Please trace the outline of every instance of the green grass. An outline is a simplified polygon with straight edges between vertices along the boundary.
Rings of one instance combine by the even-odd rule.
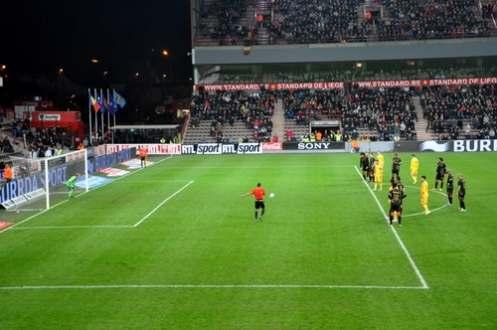
[[[457,213],[457,207],[445,208],[430,215],[407,217],[398,232],[430,288],[426,290],[390,287],[420,287],[421,283],[369,192],[355,171],[359,156],[347,154],[181,157],[171,159],[63,204],[0,235],[0,296],[0,329],[41,329],[201,328],[224,329],[353,328],[401,329],[497,328],[497,214],[495,207],[497,190],[494,170],[497,154],[445,154],[449,168],[466,176],[468,213]],[[267,214],[263,223],[253,223],[253,200],[240,197],[259,181],[277,197],[267,200]],[[418,190],[407,182],[409,155],[402,155],[404,162],[401,173],[407,184],[406,214],[419,213]],[[427,175],[432,187],[437,154],[421,154],[421,174]],[[172,198],[136,228],[132,227],[164,200],[182,188],[191,180],[195,182]],[[435,208],[446,203],[443,195],[432,193],[430,207]],[[131,285],[177,285],[181,287],[124,287]],[[235,287],[188,287],[184,285],[231,285]],[[45,288],[19,290],[5,287],[40,286]],[[389,176],[391,155],[386,155],[386,180]],[[386,192],[376,194],[386,209]],[[83,288],[93,286],[122,285],[118,288]],[[21,216],[14,215],[13,221],[22,221]],[[332,287],[304,287],[314,285]]]

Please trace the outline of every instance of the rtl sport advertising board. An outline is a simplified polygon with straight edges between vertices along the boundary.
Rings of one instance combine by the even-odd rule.
[[[227,144],[205,143],[206,144],[186,145],[182,145],[182,154],[187,155],[210,155],[233,154],[261,154],[263,151],[262,144],[258,143]]]

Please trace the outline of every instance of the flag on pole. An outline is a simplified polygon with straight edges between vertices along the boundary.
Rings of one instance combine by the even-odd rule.
[[[127,103],[124,97],[122,97],[119,93],[114,90],[113,91],[113,99],[116,105],[121,109],[125,107]]]
[[[110,98],[107,104],[107,108],[110,114],[115,114],[119,109],[115,101],[111,98]]]
[[[101,110],[101,106],[99,102],[92,96],[90,94],[89,98],[90,96],[90,102],[95,112],[99,112]]]
[[[99,106],[99,111],[100,109],[103,114],[106,110],[106,106],[104,98],[101,96],[97,96],[97,97],[96,101]]]

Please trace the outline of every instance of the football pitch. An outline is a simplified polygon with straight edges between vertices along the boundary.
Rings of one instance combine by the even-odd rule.
[[[0,329],[35,329],[210,328],[215,329],[364,328],[396,329],[497,328],[497,186],[495,153],[455,154],[418,154],[421,164],[420,175],[426,175],[433,189],[436,159],[442,155],[454,174],[464,174],[467,184],[466,213],[459,213],[456,205],[449,207],[443,193],[433,191],[430,195],[430,207],[434,212],[428,216],[420,215],[419,190],[408,177],[409,154],[402,154],[401,176],[406,187],[403,227],[388,227],[384,215],[388,210],[387,185],[382,192],[373,192],[357,171],[358,155],[342,154],[174,157],[162,159],[147,169],[135,172],[108,185],[59,204],[50,211],[34,215],[17,215],[16,225],[0,233]],[[253,199],[241,196],[255,186],[258,181],[276,197],[266,200],[267,212],[262,223],[253,220]],[[391,154],[385,154],[385,181],[390,179]]]

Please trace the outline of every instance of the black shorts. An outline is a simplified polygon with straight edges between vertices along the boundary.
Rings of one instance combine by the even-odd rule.
[[[436,175],[436,180],[438,181],[442,181],[444,178],[444,174],[438,173]]]
[[[400,169],[394,168],[392,170],[392,174],[395,174],[399,175],[400,171]]]
[[[390,214],[392,212],[402,212],[402,206],[398,204],[391,204],[390,210]]]
[[[460,199],[464,199],[465,197],[465,192],[464,194],[458,193],[459,200]]]
[[[450,196],[454,195],[453,194],[453,189],[447,189],[447,194]]]
[[[264,201],[255,201],[255,209],[264,209],[265,207]]]
[[[140,158],[142,162],[146,160],[146,157],[140,157]]]

